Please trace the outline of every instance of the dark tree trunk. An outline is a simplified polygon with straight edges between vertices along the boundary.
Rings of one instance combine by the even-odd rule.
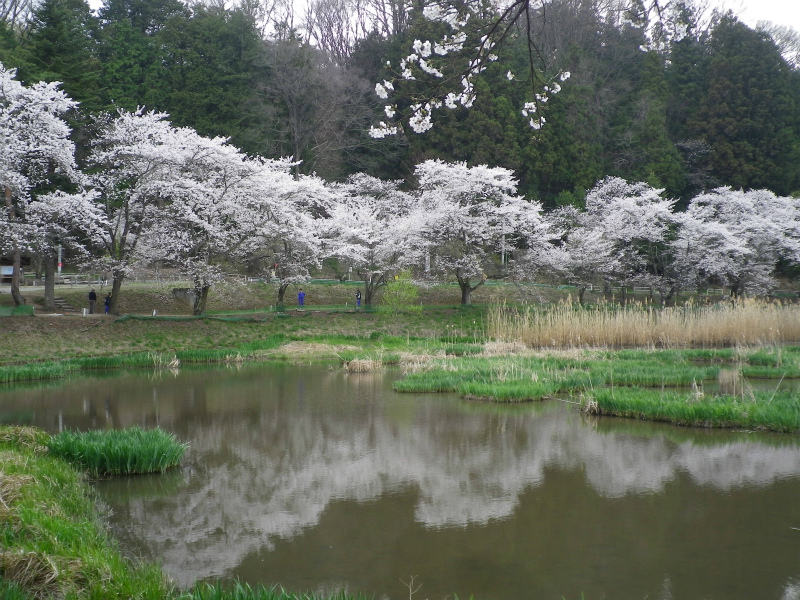
[[[19,250],[15,248],[13,255],[13,271],[11,285],[11,293],[15,306],[19,306],[25,304],[25,298],[20,294],[21,272],[21,255]]]
[[[663,307],[672,306],[677,293],[677,286],[672,286],[665,292],[660,292],[660,297],[661,303]]]
[[[200,315],[204,313],[206,308],[207,300],[210,287],[209,285],[195,285],[195,297],[193,311],[193,315]]]
[[[471,293],[484,284],[485,280],[482,278],[475,286],[471,286],[469,277],[462,277],[457,271],[456,273],[457,280],[461,291],[461,304],[465,306],[467,305],[471,305]]]
[[[365,274],[361,274],[361,278],[364,282],[364,289],[363,302],[365,306],[370,306],[373,302],[378,289],[387,283],[386,276],[382,275],[376,279],[372,274],[367,275]]]
[[[282,308],[285,304],[285,294],[288,288],[289,284],[280,283],[278,286],[278,291],[277,306]]]
[[[113,272],[112,287],[111,292],[112,296],[110,308],[110,314],[119,315],[119,299],[121,287],[125,276],[123,272]]]
[[[465,283],[459,282],[461,290],[461,305],[471,305],[471,294],[472,290],[468,281]]]
[[[578,286],[577,290],[578,294],[579,304],[582,305],[584,304],[584,298],[587,287],[585,286]]]

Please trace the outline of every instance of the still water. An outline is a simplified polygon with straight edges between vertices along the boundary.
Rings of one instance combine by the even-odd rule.
[[[468,402],[451,395],[400,395],[390,389],[397,372],[351,375],[321,366],[247,365],[237,368],[83,378],[53,386],[0,389],[0,421],[34,424],[49,431],[158,425],[191,444],[180,469],[165,475],[117,479],[96,484],[111,511],[110,526],[126,552],[155,561],[182,587],[203,579],[236,578],[249,583],[280,584],[291,590],[326,591],[343,587],[379,598],[409,598],[402,580],[422,585],[414,600],[475,596],[476,600],[644,599],[800,600],[800,437],[696,430],[611,418],[587,418],[560,401],[505,406]]]

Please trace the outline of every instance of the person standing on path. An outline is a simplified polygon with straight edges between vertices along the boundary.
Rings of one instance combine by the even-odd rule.
[[[355,295],[357,308],[359,308],[361,304],[361,294],[360,290],[361,289],[357,290]]]
[[[105,310],[105,314],[109,314],[110,307],[111,301],[111,293],[109,292],[105,298],[104,302]]]
[[[302,307],[303,305],[304,307],[304,302],[305,294],[302,289],[299,290],[298,297],[298,305]]]
[[[97,299],[97,296],[94,288],[92,288],[88,296],[89,302],[89,314],[94,314],[94,310]]]

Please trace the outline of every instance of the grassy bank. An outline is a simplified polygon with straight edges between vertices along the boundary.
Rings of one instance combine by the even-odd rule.
[[[272,335],[263,339],[250,341],[231,348],[206,348],[166,351],[142,352],[112,356],[104,356],[73,358],[55,361],[47,360],[19,365],[0,365],[0,383],[57,378],[84,372],[104,369],[143,368],[149,369],[178,368],[183,364],[214,363],[235,362],[259,356],[282,345],[286,341],[283,335]]]
[[[3,501],[0,505],[0,532],[2,543],[0,562],[3,583],[9,596],[13,593],[25,598],[62,597],[68,599],[105,600],[109,598],[129,598],[164,600],[171,590],[158,567],[133,563],[122,556],[113,540],[108,537],[96,513],[93,494],[78,472],[64,461],[47,453],[46,445],[49,436],[36,430],[19,428],[1,428],[0,433],[0,489]]]
[[[583,397],[582,406],[587,413],[668,422],[684,426],[719,428],[736,428],[759,429],[780,432],[795,433],[800,431],[800,398],[797,394],[780,391],[765,392],[749,391],[739,395],[724,394],[706,395],[700,390],[694,390],[687,393],[668,392],[635,388],[617,388],[611,389],[594,390]]]

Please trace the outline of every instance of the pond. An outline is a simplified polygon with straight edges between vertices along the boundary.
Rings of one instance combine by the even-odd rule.
[[[158,425],[191,444],[181,468],[165,475],[116,479],[96,484],[110,510],[109,523],[125,552],[158,562],[184,588],[199,580],[236,578],[249,583],[279,584],[296,591],[328,591],[343,587],[379,598],[407,599],[409,578],[422,587],[412,598],[437,600],[457,594],[462,599],[601,599],[800,599],[800,437],[724,431],[701,431],[621,419],[586,417],[560,400],[508,406],[464,401],[453,395],[408,395],[392,392],[391,383],[400,373],[349,374],[326,366],[244,365],[239,368],[170,371],[77,379],[56,385],[0,389],[0,420],[36,425],[49,431]]]

